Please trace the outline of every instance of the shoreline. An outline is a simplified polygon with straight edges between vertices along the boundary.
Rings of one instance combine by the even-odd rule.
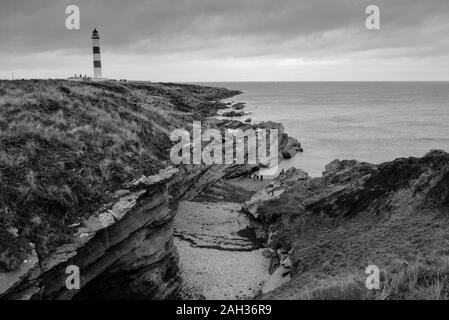
[[[256,182],[249,178],[240,178],[229,180],[219,181],[208,187],[208,194],[206,198],[201,194],[190,200],[185,200],[180,203],[175,223],[175,244],[180,254],[180,266],[183,282],[178,299],[210,299],[214,300],[243,299],[253,299],[261,294],[263,286],[270,276],[269,272],[270,260],[265,254],[265,244],[258,239],[250,225],[249,218],[241,212],[243,202],[228,202],[235,199],[234,193],[247,193],[246,200],[257,190],[263,189],[269,182]],[[217,197],[211,197],[214,193]]]

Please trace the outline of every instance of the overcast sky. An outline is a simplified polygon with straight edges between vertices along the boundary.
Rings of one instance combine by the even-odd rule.
[[[449,80],[449,0],[208,0],[0,0],[0,78],[10,78],[13,71],[17,78],[64,78],[77,73],[92,75],[91,31],[95,27],[99,30],[101,39],[103,72],[104,77],[162,81],[239,81],[400,80]],[[365,28],[365,8],[372,3],[381,8],[381,29],[376,32]],[[65,8],[69,5],[78,5],[81,13],[81,30],[67,30],[65,26],[66,15]]]

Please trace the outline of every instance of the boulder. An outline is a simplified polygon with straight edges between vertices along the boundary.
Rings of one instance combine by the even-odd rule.
[[[236,111],[232,110],[232,111],[222,113],[222,116],[227,117],[240,117],[248,114],[242,111]]]
[[[295,138],[289,137],[285,137],[280,147],[282,153],[283,159],[289,159],[293,157],[299,152],[303,152],[303,150],[300,143]]]
[[[233,105],[232,106],[233,109],[237,110],[241,110],[246,107],[245,103],[240,102],[238,103],[237,103]]]

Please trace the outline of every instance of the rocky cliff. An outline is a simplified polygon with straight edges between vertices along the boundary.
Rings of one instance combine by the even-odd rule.
[[[43,260],[39,260],[35,252],[24,260],[17,271],[0,274],[0,296],[5,299],[163,299],[175,297],[181,281],[178,271],[178,254],[173,242],[173,225],[178,203],[181,198],[191,198],[198,194],[199,190],[208,184],[216,181],[222,177],[224,166],[184,166],[180,168],[170,167],[160,170],[158,174],[150,176],[144,176],[131,182],[115,192],[113,201],[103,206],[94,214],[85,220],[73,225],[73,237],[71,242],[65,244]],[[66,286],[66,281],[69,275],[65,270],[70,266],[78,266],[81,278],[81,290],[69,290]]]
[[[179,287],[178,255],[173,244],[173,219],[177,200],[184,195],[195,192],[194,184],[200,185],[214,177],[211,170],[201,167],[168,168],[169,133],[176,128],[187,126],[194,120],[201,120],[226,106],[219,100],[240,93],[224,89],[187,85],[134,82],[125,84],[109,82],[99,83],[79,83],[59,80],[43,81],[0,81],[1,102],[0,133],[0,299],[35,299],[140,298],[163,299],[174,295]],[[67,290],[65,282],[70,274],[65,273],[68,266],[79,267],[81,279],[81,290]]]
[[[0,260],[0,299],[99,299],[111,298],[134,299],[164,299],[176,296],[181,281],[178,268],[179,257],[173,242],[173,224],[179,199],[195,197],[205,187],[225,177],[238,177],[254,170],[259,166],[196,165],[169,166],[168,156],[171,143],[168,138],[170,132],[177,128],[189,128],[193,120],[202,120],[206,127],[224,128],[257,127],[236,121],[221,122],[214,119],[205,119],[226,106],[220,100],[240,93],[223,89],[188,85],[145,83],[76,83],[56,80],[0,82],[0,91],[3,95],[0,111]],[[280,128],[281,159],[284,154],[293,154],[299,150],[300,143],[285,134],[282,125],[264,122],[263,128]],[[74,267],[80,271],[80,289],[67,289],[66,282]]]
[[[447,275],[449,271],[447,260],[449,233],[449,154],[442,151],[433,151],[420,158],[404,158],[378,165],[352,161],[334,161],[327,166],[321,178],[312,178],[300,170],[291,169],[274,181],[264,190],[255,195],[244,207],[245,211],[252,216],[261,236],[266,238],[273,257],[273,277],[277,277],[276,283],[266,290],[263,298],[278,299],[440,299],[449,297]],[[365,285],[366,269],[369,265],[377,266],[381,272],[381,290],[368,290]]]
[[[170,168],[155,175],[134,181],[125,189],[117,190],[114,201],[104,206],[96,213],[73,228],[73,241],[60,247],[42,262],[31,257],[25,261],[32,261],[18,275],[2,274],[2,297],[12,299],[38,298],[43,299],[97,298],[119,297],[126,298],[167,298],[175,292],[180,282],[177,272],[177,254],[173,244],[172,230],[174,213],[169,207],[168,194],[169,183],[178,175],[178,169]],[[67,290],[66,285],[66,268],[71,265],[79,267],[81,279],[81,290]]]

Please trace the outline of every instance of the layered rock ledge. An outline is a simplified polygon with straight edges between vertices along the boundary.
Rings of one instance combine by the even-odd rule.
[[[57,248],[55,252],[42,261],[30,258],[33,262],[19,278],[4,273],[0,275],[2,283],[1,294],[2,298],[15,299],[37,298],[44,299],[58,299],[107,297],[140,298],[167,298],[175,292],[180,282],[177,272],[178,255],[173,245],[172,231],[174,214],[168,204],[168,190],[170,182],[174,180],[178,172],[177,168],[167,168],[152,176],[144,177],[132,182],[128,187],[115,193],[115,201],[104,206],[95,214],[73,228],[73,241]],[[81,290],[68,290],[65,284],[67,276],[66,268],[71,265],[79,267],[81,276]]]

